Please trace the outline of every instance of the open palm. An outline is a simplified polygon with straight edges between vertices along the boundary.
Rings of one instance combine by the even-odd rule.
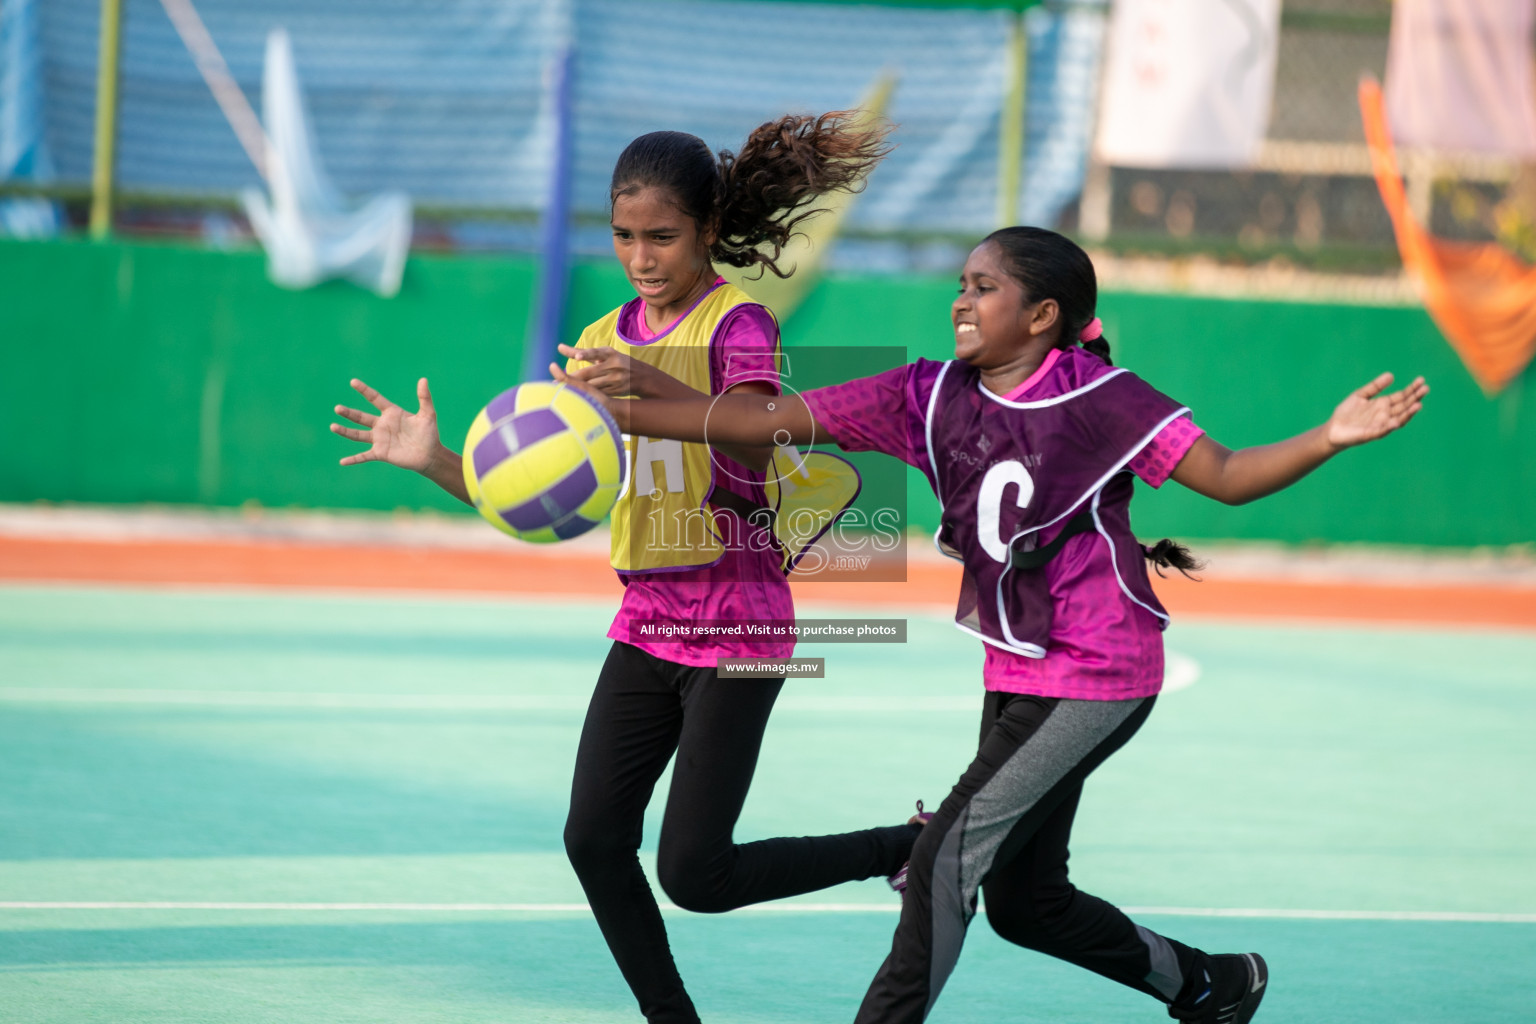
[[[1374,380],[1352,393],[1336,409],[1327,423],[1327,440],[1339,448],[1362,444],[1382,437],[1404,426],[1422,407],[1422,400],[1429,390],[1422,377],[1416,378],[1411,384],[1399,391],[1388,395],[1381,394],[1393,381],[1392,373],[1383,373]]]
[[[402,468],[422,472],[427,469],[440,445],[436,416],[426,377],[418,381],[419,412],[412,414],[390,401],[361,380],[353,379],[350,384],[378,411],[377,415],[340,405],[335,406],[336,414],[359,425],[362,429],[332,423],[331,430],[341,436],[369,446],[367,450],[342,458],[339,463],[344,466],[379,460]]]

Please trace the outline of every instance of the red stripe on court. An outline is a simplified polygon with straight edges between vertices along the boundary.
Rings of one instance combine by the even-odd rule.
[[[620,587],[604,558],[592,552],[531,555],[517,550],[335,545],[261,540],[100,540],[0,537],[0,580],[128,584],[261,586],[615,597]],[[1178,577],[1154,582],[1172,614],[1205,617],[1268,618],[1493,626],[1536,629],[1536,587],[1404,584],[1208,578],[1198,583]],[[922,606],[952,607],[959,588],[957,566],[913,561],[904,582],[796,582],[796,600],[807,603],[905,607]]]

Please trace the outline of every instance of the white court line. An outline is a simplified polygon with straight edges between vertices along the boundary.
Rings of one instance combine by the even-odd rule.
[[[583,695],[516,695],[496,694],[474,695],[216,691],[48,687],[26,688],[0,688],[0,702],[19,703],[121,704],[320,709],[489,710],[558,710],[585,711],[590,699]],[[790,695],[777,702],[774,710],[831,712],[835,711],[894,712],[979,711],[983,692],[978,685],[972,695],[889,698],[874,693],[863,696]]]
[[[0,703],[116,704],[307,709],[359,709],[473,711],[585,710],[590,698],[576,694],[391,694],[369,693],[239,691],[61,687],[0,687]],[[982,689],[968,685],[969,693],[946,696],[887,697],[877,694],[846,696],[786,694],[775,704],[776,711],[929,713],[946,711],[977,712],[981,706]],[[1194,659],[1173,651],[1167,651],[1164,693],[1185,689],[1200,678],[1201,668]]]
[[[586,903],[476,903],[226,902],[148,901],[0,901],[0,910],[150,910],[335,912],[358,911],[430,912],[589,913]],[[1248,908],[1149,907],[1120,907],[1127,915],[1304,920],[1342,920],[1475,923],[1536,923],[1536,913]],[[782,902],[743,907],[737,912],[783,913],[898,913],[900,903],[804,903]],[[660,909],[675,911],[677,906],[663,902]]]
[[[1128,907],[1122,907],[1127,915],[1279,919],[1446,922],[1497,923],[1536,923],[1536,913],[1466,912],[1448,911],[1331,910],[1255,908]]]

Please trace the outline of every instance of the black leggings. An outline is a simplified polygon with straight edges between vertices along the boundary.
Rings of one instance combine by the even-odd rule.
[[[578,749],[564,845],[609,947],[647,1020],[656,1024],[695,1024],[699,1019],[672,958],[660,910],[638,861],[643,814],[656,782],[675,751],[677,758],[659,840],[657,870],[662,888],[678,907],[707,914],[822,889],[842,882],[892,874],[906,861],[919,828],[903,825],[828,836],[772,839],[737,845],[732,835],[753,775],[764,729],[783,680],[719,679],[714,668],[692,667],[660,659],[623,642],[615,642],[598,678]]]
[[[1084,778],[1135,733],[1150,712],[1154,698],[1119,701],[1085,701],[988,692],[978,754],[927,826],[913,849],[901,916],[889,954],[870,987],[856,1018],[858,1024],[918,1024],[928,1015],[956,962],[980,892],[985,894],[987,916],[995,931],[1009,941],[1079,965],[1168,1003],[1175,999],[1205,954],[1134,923],[1119,908],[1077,889],[1067,878],[1068,841]]]

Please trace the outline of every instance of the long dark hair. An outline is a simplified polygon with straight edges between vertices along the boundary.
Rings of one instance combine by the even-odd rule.
[[[996,244],[1003,255],[1006,269],[1023,290],[1027,304],[1054,298],[1060,308],[1061,334],[1056,347],[1066,350],[1076,343],[1111,366],[1109,339],[1102,336],[1086,341],[1079,341],[1079,335],[1096,316],[1097,292],[1096,275],[1090,258],[1081,247],[1059,233],[1036,227],[1017,226],[1000,229],[987,236],[983,243]],[[1161,577],[1163,568],[1174,568],[1187,576],[1205,566],[1186,547],[1165,537],[1150,547],[1142,546],[1145,557],[1154,564]]]
[[[713,227],[717,239],[708,252],[713,262],[743,268],[759,266],[782,278],[790,275],[776,264],[783,247],[805,219],[819,211],[803,208],[822,194],[861,191],[870,170],[890,151],[885,139],[892,127],[881,119],[865,123],[859,111],[835,111],[816,116],[791,114],[760,126],[752,132],[738,154],[724,149],[716,156],[702,139],[684,132],[658,131],[634,139],[619,157],[611,179],[610,201],[654,187],[666,190],[677,204],[703,231]]]

